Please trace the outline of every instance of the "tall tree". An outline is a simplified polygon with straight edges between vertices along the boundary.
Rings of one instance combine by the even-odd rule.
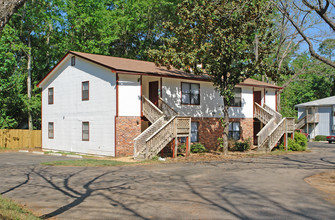
[[[301,37],[303,41],[307,43],[311,56],[332,67],[335,68],[335,63],[330,59],[326,57],[322,56],[315,51],[315,42],[313,45],[313,38],[316,36],[311,35],[311,31],[306,31],[306,25],[310,25],[310,23],[316,20],[320,21],[319,22],[319,29],[324,30],[328,27],[332,32],[332,36],[335,30],[335,23],[334,19],[335,13],[335,3],[331,0],[319,0],[312,3],[307,0],[296,1],[288,0],[270,0],[274,5],[282,14],[285,17],[289,20],[293,28],[298,32]],[[325,33],[321,33],[323,38]],[[298,11],[300,13],[293,13]]]
[[[270,73],[275,74],[277,69],[270,65],[268,59],[273,47],[273,36],[268,30],[272,24],[270,4],[266,1],[260,0],[247,1],[239,0],[203,0],[199,1],[185,0],[178,7],[176,13],[180,19],[176,22],[165,22],[165,29],[173,33],[171,37],[165,39],[165,44],[158,50],[151,50],[150,53],[159,65],[170,66],[187,71],[193,71],[198,74],[207,74],[211,79],[220,94],[223,98],[224,128],[223,139],[225,144],[224,149],[225,154],[228,150],[228,126],[229,120],[228,107],[233,96],[233,90],[236,84],[255,74],[259,74]]]

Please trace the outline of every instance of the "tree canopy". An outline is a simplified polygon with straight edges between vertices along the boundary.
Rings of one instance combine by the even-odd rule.
[[[200,1],[184,0],[178,7],[176,13],[179,19],[174,22],[165,22],[164,26],[166,30],[173,33],[170,37],[164,39],[164,44],[158,49],[149,51],[153,58],[158,63],[165,66],[170,66],[187,71],[192,71],[197,74],[205,74],[209,75],[213,83],[223,98],[224,105],[223,109],[225,121],[223,141],[227,143],[228,131],[227,125],[229,121],[228,109],[235,85],[248,78],[257,74],[263,74],[274,75],[277,69],[270,60],[270,56],[272,52],[275,40],[270,30],[273,23],[271,17],[272,11],[268,2],[260,0],[252,1],[233,0],[235,1],[221,0],[209,1],[205,0]],[[225,150],[227,152],[227,144]]]
[[[40,128],[40,91],[35,85],[43,78],[68,50],[72,50],[93,53],[151,61],[155,60],[162,65],[169,65],[199,74],[209,74],[228,106],[234,85],[246,78],[251,77],[272,81],[285,87],[281,94],[282,112],[285,116],[295,116],[293,105],[334,94],[334,70],[314,59],[299,46],[303,40],[297,30],[293,28],[288,17],[279,12],[273,3],[287,3],[285,8],[299,24],[305,34],[310,34],[309,28],[323,30],[326,22],[321,16],[326,15],[325,19],[332,21],[334,9],[333,1],[322,1],[328,3],[326,13],[319,15],[315,9],[305,5],[303,1],[281,0],[266,1],[260,0],[245,1],[239,0],[192,1],[170,0],[139,0],[135,1],[121,0],[108,1],[80,0],[27,0],[25,3],[11,11],[12,15],[0,35],[0,128],[25,128],[31,121],[34,128]],[[319,44],[313,44],[313,48],[323,57],[334,62],[334,35],[306,35]],[[288,7],[296,2],[296,6]],[[319,6],[325,8],[326,4]]]

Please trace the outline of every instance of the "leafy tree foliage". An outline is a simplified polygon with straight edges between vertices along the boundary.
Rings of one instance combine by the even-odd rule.
[[[89,0],[28,0],[12,17],[10,21],[1,34],[0,39],[0,64],[0,102],[1,106],[0,113],[0,128],[17,128],[26,127],[27,121],[31,121],[34,128],[40,128],[40,90],[36,88],[36,84],[42,79],[67,51],[71,50],[139,59],[148,59],[146,51],[150,48],[156,48],[162,44],[161,37],[167,35],[161,25],[162,21],[168,21],[174,18],[173,12],[176,7],[178,0],[147,0],[135,1],[119,0],[111,1],[103,0],[99,1]]]
[[[174,34],[170,37],[165,39],[165,44],[158,50],[151,50],[152,57],[160,64],[166,66],[170,66],[187,71],[191,69],[196,73],[201,74],[207,73],[223,98],[224,104],[223,110],[224,114],[225,122],[223,139],[225,144],[224,151],[227,152],[228,144],[228,126],[229,121],[228,108],[231,99],[233,95],[232,92],[235,85],[249,77],[256,74],[271,73],[275,73],[276,69],[269,65],[268,59],[273,47],[273,37],[269,29],[272,23],[270,15],[272,12],[267,1],[257,0],[251,1],[233,0],[235,1],[221,0],[209,1],[205,0],[199,1],[185,0],[178,7],[176,12],[179,19],[175,22],[166,22],[165,25],[166,30]]]
[[[318,99],[324,98],[335,95],[335,72],[333,68],[311,57],[307,54],[302,54],[295,59],[292,63],[292,68],[298,72],[300,71],[304,73],[300,75],[285,88],[281,95],[281,112],[284,117],[297,117],[297,110],[293,107],[297,104],[312,101]],[[283,83],[290,76],[282,76]]]

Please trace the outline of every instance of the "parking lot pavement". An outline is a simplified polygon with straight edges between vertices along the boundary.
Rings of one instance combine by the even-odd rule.
[[[333,219],[335,211],[335,205],[323,199],[326,195],[307,184],[303,178],[322,172],[334,170],[335,166],[335,144],[317,143],[310,143],[311,153],[292,154],[281,156],[271,156],[225,161],[130,166],[112,167],[55,167],[39,165],[43,161],[66,159],[70,158],[41,155],[35,155],[24,153],[0,153],[0,173],[1,177],[0,192],[3,196],[11,198],[18,202],[25,204],[31,209],[41,214],[43,218],[54,217],[61,219],[242,219],[246,218],[255,219]]]

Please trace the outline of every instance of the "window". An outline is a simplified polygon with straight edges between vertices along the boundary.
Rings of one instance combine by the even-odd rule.
[[[48,125],[48,137],[49,139],[53,139],[54,137],[54,123],[53,122],[49,122]]]
[[[82,82],[82,98],[83,102],[85,100],[89,100],[89,81],[84,81],[86,82]]]
[[[240,122],[230,122],[229,127],[229,133],[228,135],[229,139],[238,140],[240,139]]]
[[[231,101],[231,105],[229,106],[236,107],[241,107],[241,88],[234,88],[234,96],[232,100]]]
[[[182,91],[182,104],[188,104],[199,105],[200,103],[200,84],[186,83],[181,83]]]
[[[54,102],[54,88],[49,88],[48,91],[48,104],[53,104]]]
[[[191,122],[191,142],[198,142],[198,122]]]
[[[89,141],[89,122],[82,122],[82,140],[85,141]]]
[[[71,59],[71,66],[75,66],[75,56],[72,56]]]

